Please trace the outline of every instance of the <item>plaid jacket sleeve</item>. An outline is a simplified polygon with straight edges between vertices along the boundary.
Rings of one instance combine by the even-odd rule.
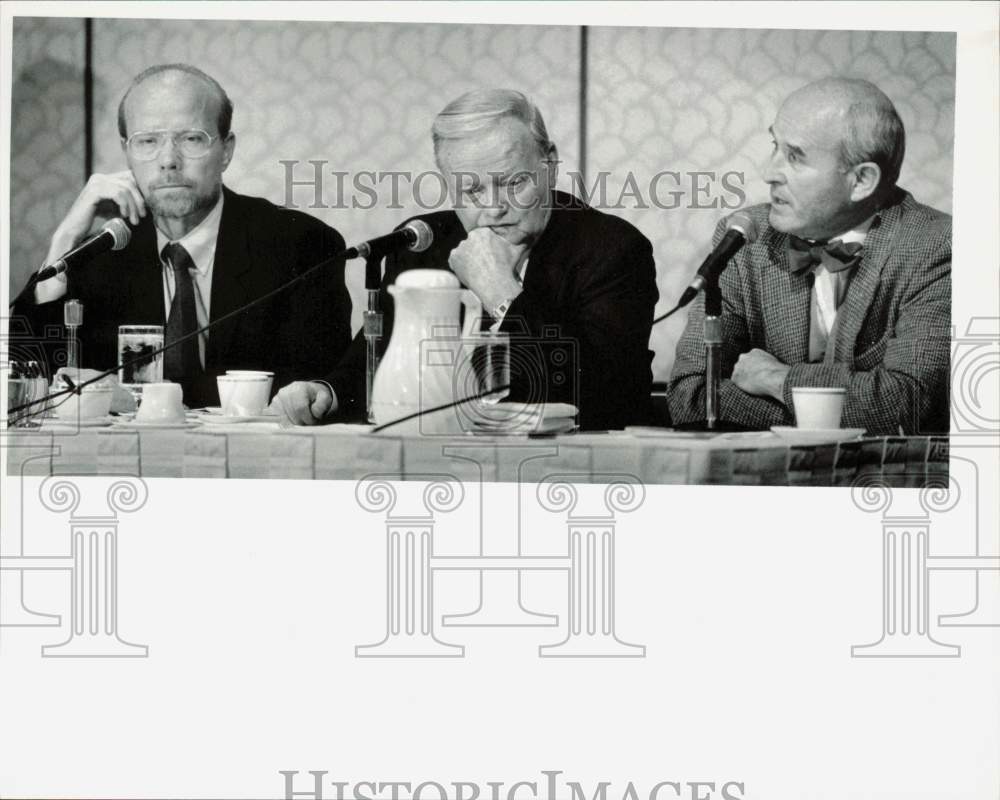
[[[756,429],[766,429],[773,425],[790,424],[792,419],[787,409],[775,400],[747,394],[729,379],[739,355],[754,347],[749,332],[747,308],[736,270],[731,266],[721,276],[720,283],[723,299],[723,337],[719,412],[720,420]],[[686,326],[676,348],[675,360],[668,387],[668,405],[673,422],[681,424],[705,420],[705,408],[704,293],[700,293],[691,305]],[[720,241],[726,230],[724,219],[717,227],[713,239],[713,247]]]

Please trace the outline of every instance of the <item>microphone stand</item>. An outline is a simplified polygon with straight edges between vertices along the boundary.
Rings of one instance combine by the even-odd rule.
[[[375,423],[372,405],[374,379],[380,362],[378,347],[383,334],[383,314],[380,307],[379,289],[381,282],[381,265],[382,257],[370,252],[365,261],[367,308],[363,313],[363,329],[366,342],[366,395],[365,414],[367,423]]]
[[[150,353],[139,354],[108,369],[101,371],[95,376],[78,384],[68,381],[70,387],[27,402],[8,409],[8,417],[37,405],[50,402],[59,397],[66,397],[71,394],[79,394],[82,389],[119,371],[124,367],[154,358],[158,355],[190,339],[200,336],[221,323],[241,315],[251,308],[272,298],[296,285],[322,270],[330,267],[343,260],[349,251],[345,250],[310,267],[304,271],[297,274],[287,282],[239,307],[209,322],[205,325],[170,342],[165,342],[164,345]]]
[[[80,368],[78,328],[82,325],[83,311],[83,304],[73,298],[64,303],[64,325],[68,331],[67,354],[67,367],[74,368]]]
[[[705,388],[706,428],[710,431],[717,431],[719,415],[719,391],[721,382],[722,308],[722,296],[717,277],[707,281],[704,288],[705,294],[704,342],[705,350]]]

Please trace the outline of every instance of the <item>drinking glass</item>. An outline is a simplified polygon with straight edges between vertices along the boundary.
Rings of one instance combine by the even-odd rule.
[[[164,327],[157,325],[125,325],[118,328],[119,382],[131,391],[137,403],[141,402],[142,386],[148,383],[158,383],[163,381],[163,352],[151,355],[163,347],[164,341]]]
[[[468,356],[472,373],[475,377],[473,394],[484,394],[478,401],[492,406],[509,395],[510,371],[510,344],[509,335],[505,333],[482,332],[467,339]]]
[[[37,399],[40,397],[37,393],[38,384],[34,379],[26,377],[8,377],[7,381],[8,399],[8,414],[7,419],[8,427],[21,429],[36,428],[40,427],[43,414],[41,413],[42,405],[31,407],[18,411],[12,412],[13,409]]]

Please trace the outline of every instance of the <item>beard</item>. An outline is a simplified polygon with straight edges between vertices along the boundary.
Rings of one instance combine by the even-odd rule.
[[[165,192],[156,190],[150,192],[149,196],[144,199],[155,217],[181,219],[185,218],[203,211],[207,212],[215,205],[221,193],[221,184],[204,193],[199,193],[188,187],[179,187]]]

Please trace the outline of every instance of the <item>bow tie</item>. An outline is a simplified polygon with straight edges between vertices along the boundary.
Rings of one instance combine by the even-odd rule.
[[[826,243],[812,243],[794,236],[788,235],[788,256],[792,272],[798,274],[806,272],[821,263],[829,272],[833,273],[854,268],[861,260],[862,244],[857,242],[845,243],[839,239]]]

